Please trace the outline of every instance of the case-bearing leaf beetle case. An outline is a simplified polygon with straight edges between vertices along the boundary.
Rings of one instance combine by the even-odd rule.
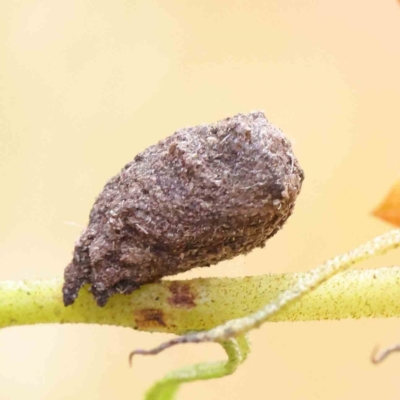
[[[91,210],[89,223],[76,244],[73,259],[66,269],[63,289],[64,303],[68,305],[74,302],[82,285],[88,283],[99,306],[105,305],[109,297],[115,293],[130,293],[144,284],[197,267],[209,266],[263,246],[268,238],[274,235],[283,225],[292,212],[296,198],[300,190],[304,175],[292,151],[291,145],[284,135],[267,120],[262,112],[254,112],[246,115],[239,114],[210,125],[202,125],[182,129],[139,154],[106,184]]]

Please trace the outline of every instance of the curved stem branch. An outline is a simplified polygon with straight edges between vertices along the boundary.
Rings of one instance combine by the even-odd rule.
[[[224,349],[228,356],[228,360],[214,363],[204,363],[191,366],[168,373],[165,377],[154,384],[146,393],[145,400],[173,400],[181,384],[196,381],[220,378],[234,373],[240,364],[244,362],[247,357],[250,350],[250,346],[247,338],[244,334],[236,338],[232,338],[220,343]]]

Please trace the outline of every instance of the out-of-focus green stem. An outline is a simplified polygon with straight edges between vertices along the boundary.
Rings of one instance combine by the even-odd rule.
[[[99,308],[86,288],[82,289],[75,305],[64,307],[61,296],[61,280],[8,282],[0,282],[0,327],[46,323],[90,323],[123,326],[141,330],[177,333],[210,329],[228,320],[245,316],[258,310],[296,282],[302,274],[284,274],[234,278],[211,278],[182,281],[166,281],[145,286],[128,296],[120,295],[114,296],[104,308]],[[270,321],[302,321],[370,317],[400,317],[400,267],[389,267],[370,270],[352,270],[339,274],[271,317]]]
[[[146,393],[145,400],[173,400],[179,388],[182,384],[201,380],[206,380],[220,378],[234,373],[240,364],[244,362],[250,350],[250,345],[245,335],[241,335],[236,338],[232,338],[220,343],[224,349],[228,356],[229,360],[211,363],[205,363],[189,366],[185,368],[171,372],[162,379],[155,383]]]

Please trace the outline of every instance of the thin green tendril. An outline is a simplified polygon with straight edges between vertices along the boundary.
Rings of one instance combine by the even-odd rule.
[[[229,360],[212,363],[203,363],[191,366],[168,373],[166,376],[154,384],[147,392],[145,396],[145,400],[173,400],[181,384],[201,380],[206,380],[218,378],[229,375],[235,372],[239,365],[245,361],[250,351],[250,347],[248,339],[244,334],[236,338],[232,338],[222,342],[219,342],[226,352]]]

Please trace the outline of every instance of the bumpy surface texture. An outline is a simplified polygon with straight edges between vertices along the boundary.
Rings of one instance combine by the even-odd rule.
[[[275,234],[283,225],[292,212],[296,198],[300,190],[304,175],[292,151],[290,143],[279,130],[269,123],[262,112],[254,112],[246,115],[240,114],[209,125],[202,125],[182,129],[139,154],[117,175],[108,182],[96,200],[91,212],[88,226],[76,244],[72,262],[66,267],[63,293],[65,306],[73,303],[82,285],[89,283],[99,306],[105,305],[109,297],[115,293],[130,293],[144,284],[156,281],[164,276],[176,274],[197,267],[209,266],[248,252],[257,247],[263,247],[267,239]]]

